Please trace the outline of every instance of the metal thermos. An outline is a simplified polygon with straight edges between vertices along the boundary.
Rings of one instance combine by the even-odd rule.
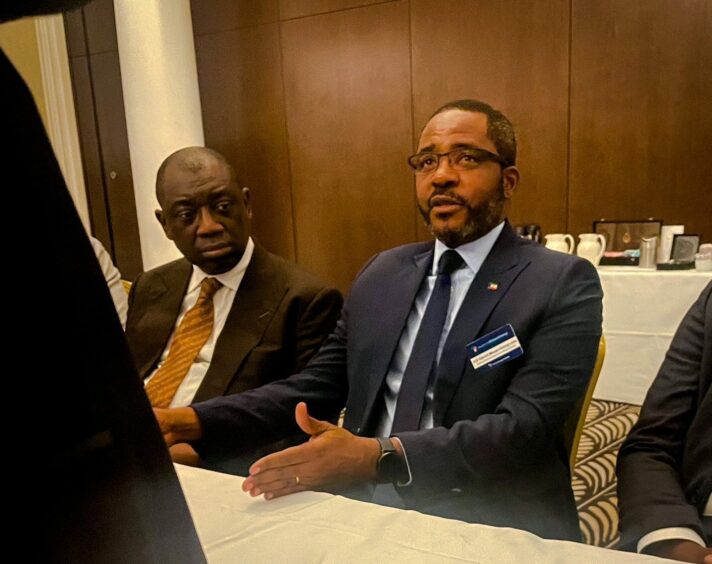
[[[652,269],[656,268],[657,240],[657,236],[645,237],[641,238],[640,248],[639,267],[642,268]]]

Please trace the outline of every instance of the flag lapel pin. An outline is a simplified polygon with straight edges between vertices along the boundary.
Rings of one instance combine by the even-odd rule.
[[[493,291],[493,292],[498,290],[498,283],[494,282],[489,282],[487,288],[489,291]]]

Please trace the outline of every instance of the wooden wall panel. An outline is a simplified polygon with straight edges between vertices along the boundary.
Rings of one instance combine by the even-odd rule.
[[[113,0],[96,0],[86,5],[83,9],[84,17],[87,49],[89,54],[93,54],[102,53],[108,51],[118,51],[118,46],[115,28],[115,17],[114,13]]]
[[[280,19],[284,20],[313,15],[366,6],[365,5],[383,3],[385,0],[279,0]]]
[[[96,119],[103,169],[106,204],[110,214],[110,227],[112,234],[114,261],[125,279],[133,279],[143,270],[138,231],[138,227],[127,133],[122,89],[116,87],[116,79],[120,79],[118,51],[108,51],[90,56],[94,94]]]
[[[93,234],[102,242],[107,250],[111,248],[111,234],[109,217],[104,194],[103,171],[99,141],[96,123],[93,96],[93,90],[88,56],[79,56],[71,58],[71,71],[75,105],[83,111],[77,111],[77,122],[87,200]]]
[[[63,18],[65,29],[65,33],[68,56],[69,58],[86,55],[87,53],[86,39],[84,31],[84,17],[82,9],[77,9],[65,13]]]
[[[712,100],[712,3],[708,0],[600,0],[596,2],[574,0],[572,23],[571,168],[570,172],[569,227],[573,233],[589,231],[593,220],[601,217],[624,219],[655,217],[664,219],[668,223],[684,223],[689,232],[703,232],[705,241],[712,241],[712,190],[709,184],[709,156],[712,145],[712,113],[709,108]]]
[[[282,23],[283,64],[295,222],[297,260],[306,268],[346,290],[363,262],[376,252],[414,239],[415,201],[412,178],[405,161],[410,150],[412,137],[409,70],[408,3],[388,3],[300,19]]]
[[[509,214],[513,223],[539,223],[548,233],[565,229],[566,208],[568,97],[569,0],[491,2],[487,0],[438,1],[434,0],[412,0],[413,104],[416,145],[420,131],[433,111],[446,102],[462,98],[480,99],[500,110],[512,120],[518,137],[518,163],[521,173],[521,181]]]
[[[278,23],[198,36],[195,39],[206,144],[225,155],[235,168],[242,183],[251,188],[253,208],[253,231],[256,238],[267,249],[291,260],[295,257],[288,155],[281,73]]]
[[[123,100],[112,0],[97,0],[83,8],[65,14],[64,19],[83,167],[92,231],[109,252],[124,278],[133,280],[142,270],[142,264]]]
[[[194,35],[197,36],[267,23],[276,22],[279,18],[279,9],[278,0],[191,0],[191,11]]]

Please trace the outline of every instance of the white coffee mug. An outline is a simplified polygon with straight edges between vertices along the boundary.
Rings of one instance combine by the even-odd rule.
[[[545,247],[550,249],[569,254],[573,252],[575,245],[573,237],[569,234],[564,234],[555,233],[545,235]]]
[[[712,254],[699,254],[699,253],[695,255],[695,267],[697,271],[712,272]]]
[[[712,244],[708,243],[704,243],[706,244],[701,244],[698,249],[698,253],[704,255],[712,255]]]
[[[585,233],[579,235],[580,242],[579,243],[576,252],[577,255],[590,261],[594,266],[598,265],[606,247],[606,242],[605,238],[602,234],[594,233]]]

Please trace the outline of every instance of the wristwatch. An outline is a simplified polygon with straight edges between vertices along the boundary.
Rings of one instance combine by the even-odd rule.
[[[406,464],[393,445],[390,438],[386,437],[377,437],[381,450],[379,458],[377,462],[377,478],[379,483],[406,483],[408,480],[408,473]]]

